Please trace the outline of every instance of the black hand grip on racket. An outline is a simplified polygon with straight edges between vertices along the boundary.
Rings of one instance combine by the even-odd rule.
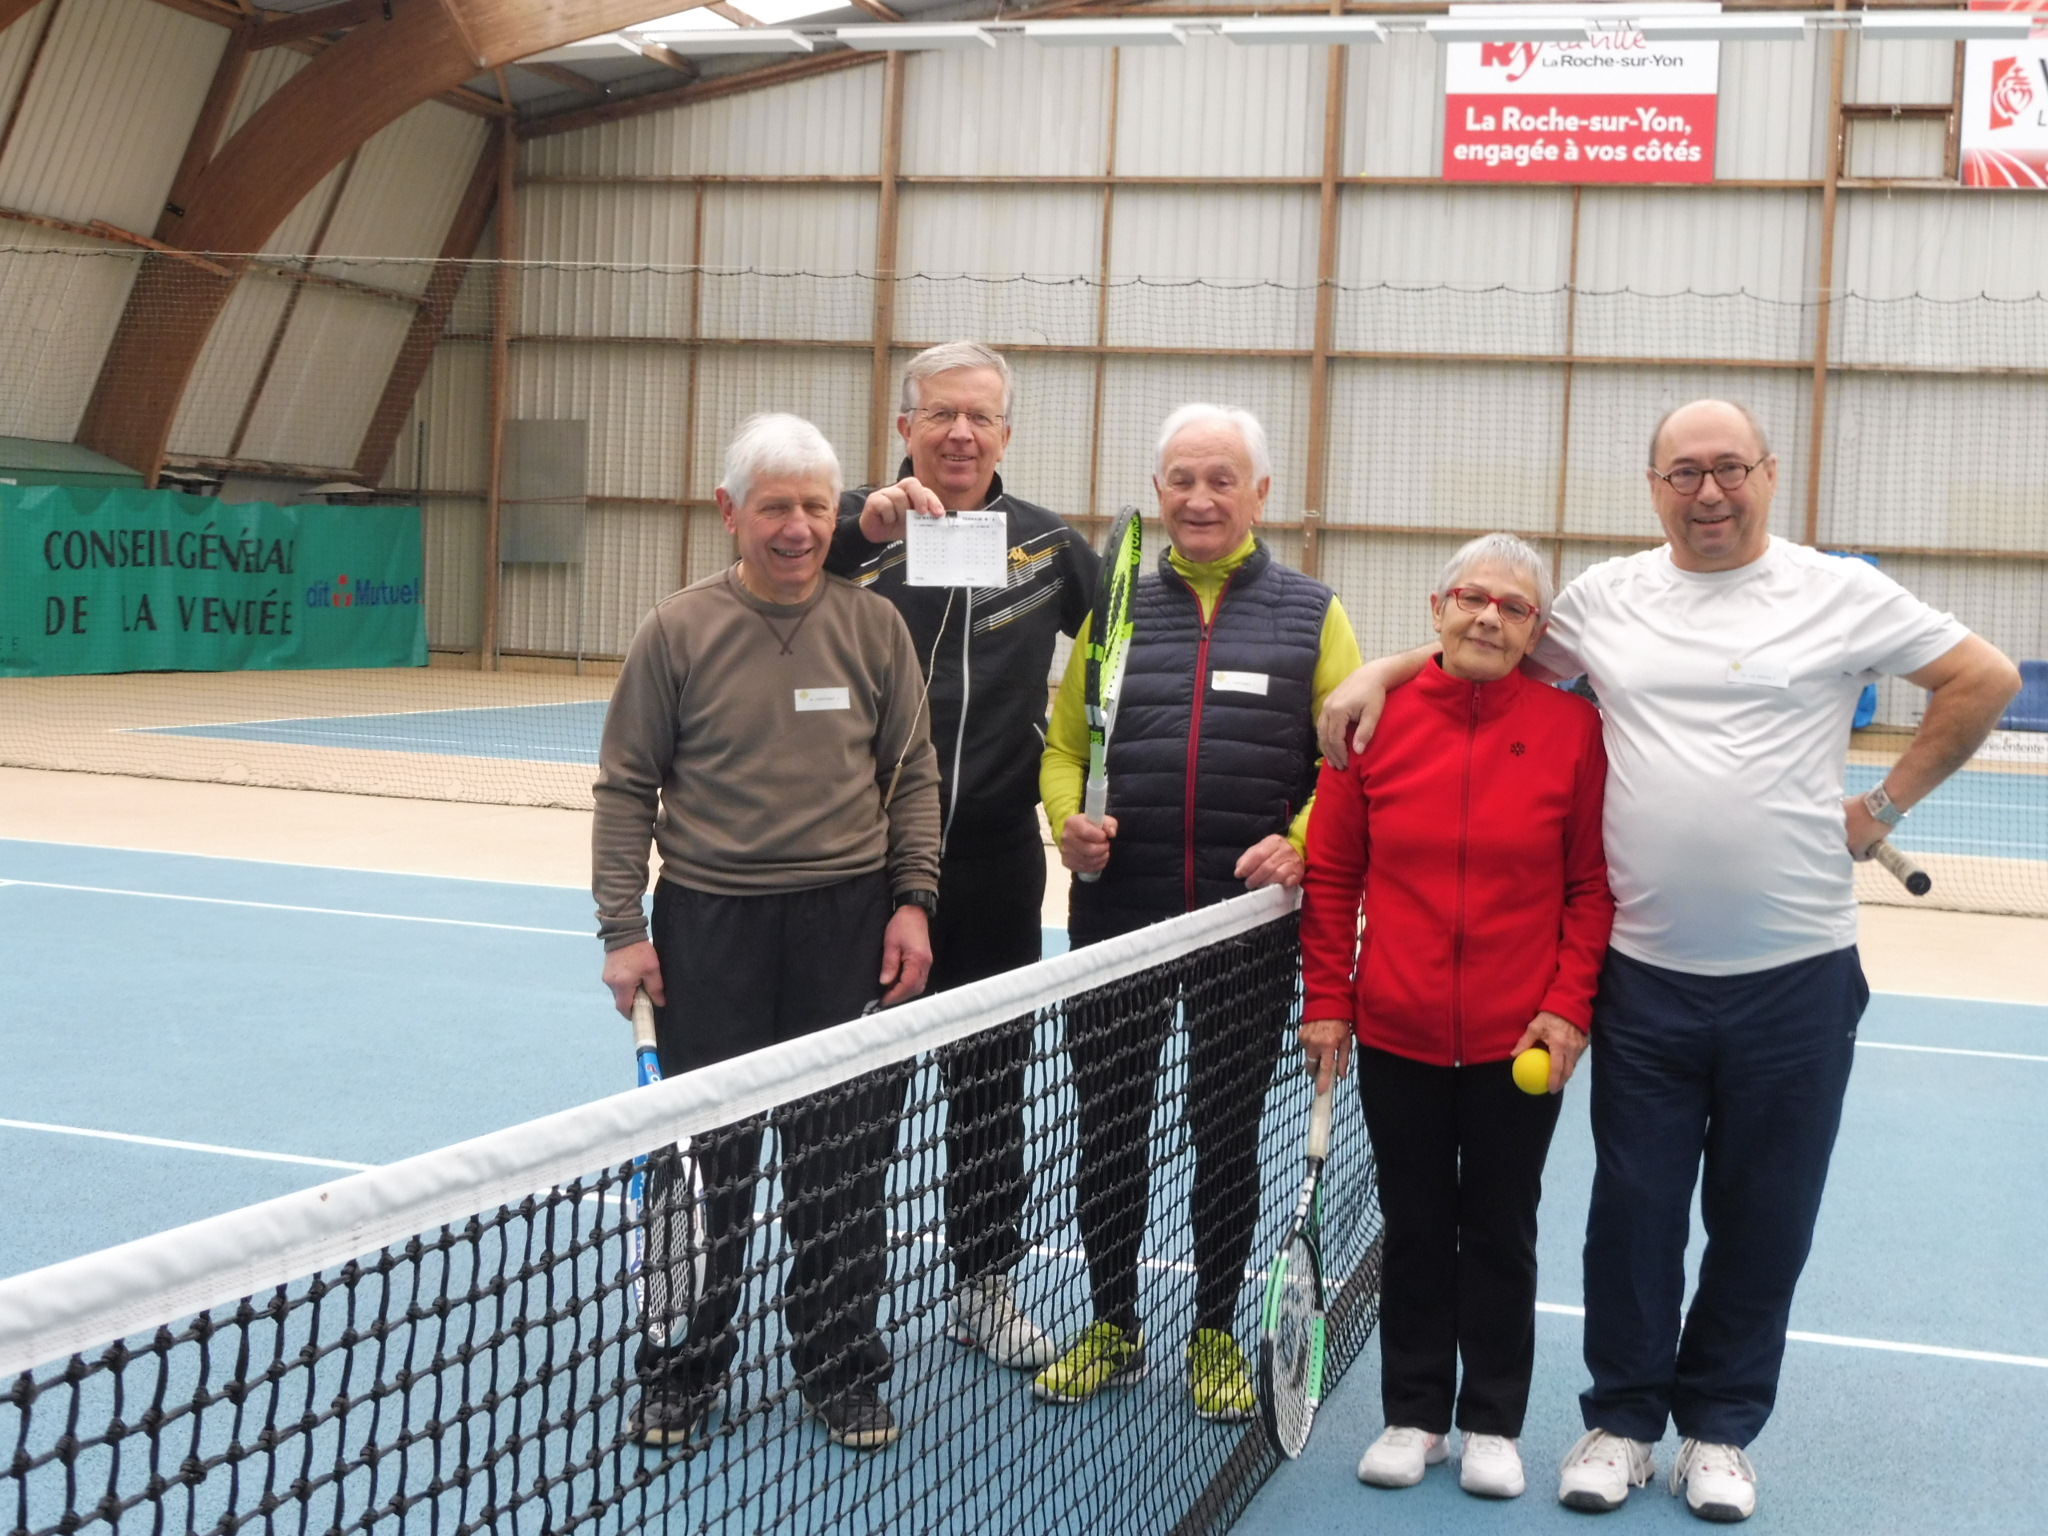
[[[1912,896],[1918,897],[1926,895],[1932,888],[1931,876],[1910,857],[1886,840],[1881,840],[1871,849],[1871,858],[1896,878]]]

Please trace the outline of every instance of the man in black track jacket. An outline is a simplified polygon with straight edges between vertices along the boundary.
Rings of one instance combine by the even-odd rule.
[[[1038,961],[1045,866],[1036,809],[1050,667],[1057,633],[1073,636],[1090,609],[1099,561],[1083,537],[1058,514],[1007,494],[996,471],[1011,438],[1012,395],[1009,369],[1001,354],[976,342],[955,342],[927,349],[906,366],[897,426],[908,451],[896,484],[846,492],[827,569],[885,595],[902,612],[929,683],[929,722],[940,765],[943,832],[939,906],[931,928],[933,993]],[[1030,1019],[973,1038],[940,1061],[949,1097],[947,1223],[955,1270],[954,1335],[1008,1368],[1040,1370],[1055,1357],[1051,1343],[1019,1304],[1009,1275],[1024,1247],[1019,1221],[1029,1192],[1024,1171],[1023,1078],[1032,1047]],[[908,586],[903,530],[907,517],[985,508],[1007,517],[1008,581],[1001,589]]]

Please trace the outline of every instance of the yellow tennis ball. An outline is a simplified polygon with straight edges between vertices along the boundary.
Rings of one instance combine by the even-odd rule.
[[[1514,1058],[1512,1072],[1515,1083],[1524,1092],[1531,1095],[1542,1095],[1548,1093],[1551,1064],[1550,1054],[1544,1047],[1536,1046],[1524,1051]]]

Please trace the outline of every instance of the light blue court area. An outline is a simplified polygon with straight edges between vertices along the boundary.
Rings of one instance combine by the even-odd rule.
[[[2033,1443],[2048,1412],[2048,1178],[2048,1008],[1878,995],[1867,1013],[1814,1251],[1796,1301],[1778,1408],[1751,1452],[1759,1473],[1759,1513],[1744,1529],[1814,1536],[2014,1533],[2042,1528],[2041,1495],[2033,1456],[2012,1448]],[[1679,1447],[1674,1436],[1658,1448],[1660,1479],[1611,1516],[1578,1515],[1555,1504],[1557,1463],[1581,1432],[1580,1247],[1593,1167],[1585,1082],[1573,1082],[1547,1166],[1534,1387],[1522,1446],[1530,1487],[1523,1499],[1500,1505],[1472,1498],[1457,1488],[1455,1460],[1431,1471],[1419,1487],[1390,1493],[1356,1481],[1356,1459],[1381,1426],[1376,1340],[1325,1408],[1306,1454],[1270,1481],[1235,1529],[1250,1536],[1292,1536],[1300,1531],[1440,1533],[1704,1531],[1662,1483]]]
[[[388,751],[596,765],[606,702],[598,701],[357,715],[315,716],[239,722],[143,728],[142,733],[257,741],[288,745]]]
[[[1912,812],[1890,837],[1906,851],[1928,854],[1949,854],[2036,861],[2048,859],[2048,775],[1967,769],[1952,776]],[[1880,783],[1887,769],[1877,765],[1852,764],[1846,769],[1846,792],[1862,794]]]

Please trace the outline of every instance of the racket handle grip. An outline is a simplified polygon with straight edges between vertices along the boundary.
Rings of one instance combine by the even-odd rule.
[[[654,1005],[644,989],[637,989],[631,1011],[636,1050],[645,1050],[655,1047],[657,1043],[654,1013]]]
[[[1931,877],[1906,854],[1886,840],[1880,840],[1872,850],[1872,859],[1891,874],[1915,897],[1924,896],[1932,889]]]
[[[1098,826],[1102,825],[1106,814],[1107,794],[1107,781],[1090,778],[1086,783],[1084,793],[1083,813],[1089,821]],[[1077,879],[1085,883],[1094,883],[1100,879],[1100,872],[1077,872]]]
[[[1307,1154],[1311,1159],[1322,1161],[1327,1159],[1330,1144],[1333,1107],[1333,1088],[1325,1087],[1318,1091],[1313,1101]]]

